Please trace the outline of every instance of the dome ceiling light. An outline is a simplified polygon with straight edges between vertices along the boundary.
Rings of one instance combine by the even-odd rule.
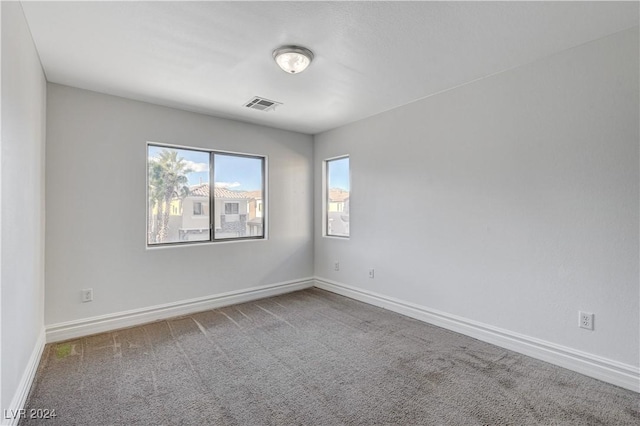
[[[311,63],[314,57],[313,53],[310,50],[303,47],[291,45],[287,45],[276,49],[273,52],[273,57],[274,59],[281,69],[289,74],[296,74],[305,70]]]

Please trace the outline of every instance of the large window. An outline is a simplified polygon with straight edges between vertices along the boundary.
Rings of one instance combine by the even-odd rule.
[[[265,197],[265,158],[260,156],[220,152],[152,144],[148,144],[147,159],[148,178],[147,191],[147,244],[151,246],[222,240],[264,238],[265,215],[261,208]]]
[[[325,161],[325,221],[325,235],[329,236],[344,237],[349,237],[350,183],[350,178],[349,157],[345,156]]]

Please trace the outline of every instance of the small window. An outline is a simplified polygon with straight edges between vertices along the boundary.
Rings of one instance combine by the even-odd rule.
[[[239,214],[239,203],[225,203],[225,214],[230,215],[234,215]]]
[[[265,187],[265,157],[228,153],[152,144],[147,145],[147,169],[148,173],[147,194],[147,246],[219,240],[254,238],[264,238],[265,216],[255,207],[264,203]]]
[[[325,236],[349,237],[350,233],[349,228],[350,192],[350,171],[349,156],[325,160]]]

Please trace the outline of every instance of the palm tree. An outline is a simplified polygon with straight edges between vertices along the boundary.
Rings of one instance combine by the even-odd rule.
[[[148,223],[147,227],[148,237],[148,243],[150,244],[158,242],[158,232],[160,228],[161,219],[163,207],[163,194],[164,194],[162,178],[163,173],[162,166],[156,161],[150,161],[148,169],[149,176],[148,177]],[[155,221],[154,219],[154,211],[156,211]]]
[[[163,149],[159,154],[154,162],[150,163],[149,172],[149,198],[150,209],[157,205],[157,213],[158,225],[156,228],[157,232],[155,242],[164,242],[167,238],[169,227],[169,219],[171,212],[171,203],[173,199],[186,197],[189,192],[187,174],[194,172],[187,165],[183,157],[178,157],[178,151],[170,149]]]

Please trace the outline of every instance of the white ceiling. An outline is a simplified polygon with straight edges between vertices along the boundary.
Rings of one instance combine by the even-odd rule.
[[[48,81],[139,100],[311,134],[331,129],[460,85],[638,25],[638,2],[287,2],[26,2],[22,4]],[[270,53],[282,44],[299,44],[312,50],[316,58],[306,72],[291,76],[278,69]],[[255,95],[284,103],[274,112],[261,112],[241,106]]]

